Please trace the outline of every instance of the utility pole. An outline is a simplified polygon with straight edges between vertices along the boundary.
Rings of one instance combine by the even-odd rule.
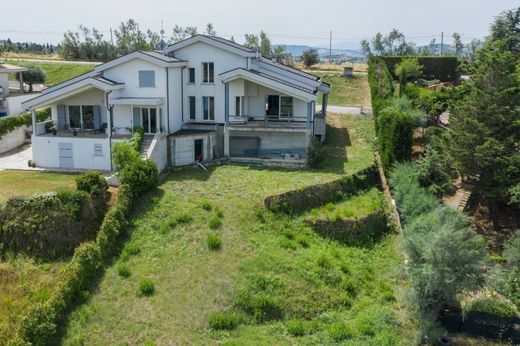
[[[443,53],[443,32],[441,32],[441,43],[440,54],[442,57]]]
[[[329,64],[332,64],[332,30],[330,30],[329,45]]]

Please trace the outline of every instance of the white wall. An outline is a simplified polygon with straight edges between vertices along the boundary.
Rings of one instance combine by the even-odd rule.
[[[264,119],[265,117],[265,108],[266,96],[271,95],[290,96],[254,83],[246,81],[246,96],[244,102],[244,115]],[[303,121],[307,119],[307,107],[308,103],[302,100],[293,97],[293,118],[298,118]],[[230,107],[233,111],[229,114],[234,114],[234,95],[230,95],[233,105]]]
[[[51,106],[52,116],[52,120],[56,121],[58,120],[57,107],[59,105],[66,105],[66,119],[67,123],[70,123],[68,119],[69,113],[68,106],[95,105],[100,106],[101,124],[107,123],[107,113],[105,105],[105,93],[101,90],[94,88],[85,91],[67,98],[62,99],[58,101]]]
[[[203,139],[203,161],[208,161],[214,159],[213,151],[215,150],[216,140],[215,134],[213,132],[212,134],[204,135],[180,136],[171,137],[172,145],[172,164],[175,166],[189,165],[194,163],[195,150],[194,141],[198,139]]]
[[[241,67],[246,68],[248,59],[202,42],[198,42],[189,46],[185,47],[174,52],[175,56],[180,59],[188,61],[189,66],[183,70],[184,92],[184,117],[185,121],[189,121],[189,105],[188,96],[196,96],[196,121],[203,121],[202,96],[211,96],[215,97],[215,122],[222,123],[225,121],[225,88],[218,74]],[[214,62],[214,83],[210,84],[202,84],[202,62]],[[195,68],[195,84],[188,83],[188,68]],[[174,80],[170,80],[174,87],[181,84]]]
[[[22,107],[21,103],[38,96],[38,94],[23,94],[25,95],[15,96],[11,96],[7,98],[7,102],[8,114],[19,114],[24,112],[26,110]]]
[[[0,73],[0,87],[2,87],[4,92],[3,96],[7,96],[9,93],[9,86],[8,77],[8,73]]]
[[[0,140],[0,154],[4,153],[13,149],[25,143],[26,137],[26,131],[27,127],[23,126],[18,128],[13,131],[2,136]]]
[[[111,158],[108,138],[81,138],[36,136],[32,135],[32,145],[33,159],[38,167],[56,168],[60,168],[59,155],[59,151],[58,147],[59,143],[72,143],[73,157],[73,165],[75,169],[84,169],[107,170],[111,169],[110,164]],[[94,156],[94,144],[101,144],[103,149],[103,156]]]

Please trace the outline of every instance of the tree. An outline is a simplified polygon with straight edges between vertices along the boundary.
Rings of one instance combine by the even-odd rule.
[[[245,41],[244,46],[254,50],[259,51],[260,48],[259,37],[253,34],[245,34]]]
[[[32,65],[31,65],[27,67],[27,71],[22,72],[23,81],[29,85],[29,92],[33,92],[33,84],[36,83],[43,83],[47,80],[47,76],[43,70],[38,66]],[[16,78],[19,82],[19,74],[16,74]]]
[[[178,42],[187,38],[197,35],[198,32],[196,27],[192,26],[183,27],[178,25],[174,25],[172,37],[169,43],[173,43]]]
[[[492,25],[489,39],[492,41],[503,41],[506,46],[508,51],[514,52],[516,53],[520,52],[520,7],[516,9],[503,12],[500,16],[497,17],[495,21]]]
[[[399,76],[400,87],[399,92],[400,98],[403,94],[405,89],[406,83],[415,79],[422,75],[422,70],[423,66],[419,64],[418,58],[404,58],[395,68],[395,74]]]
[[[140,30],[139,25],[134,19],[130,19],[126,22],[121,22],[118,29],[115,30],[116,44],[117,49],[119,54],[127,54],[130,52],[137,50],[150,50],[154,49],[146,39],[146,34]]]
[[[450,170],[453,171],[445,157],[444,157],[435,149],[429,146],[427,146],[423,157],[415,163],[415,167],[420,185],[425,188],[431,193],[439,198],[445,195],[453,192],[454,188],[451,182]]]
[[[482,48],[483,44],[482,41],[481,41],[477,39],[473,39],[473,40],[468,43],[470,44],[467,44],[467,58],[469,61],[470,62],[474,62],[476,57],[477,51]]]
[[[361,41],[361,46],[363,53],[367,56],[399,55],[400,56],[412,55],[416,53],[414,43],[406,41],[405,35],[395,29],[394,29],[385,36],[378,32],[371,41],[371,45],[367,39]]]
[[[259,50],[261,55],[267,58],[271,58],[272,54],[271,47],[271,42],[269,38],[265,32],[261,30],[260,35],[260,48]]]
[[[303,52],[302,57],[301,57],[303,62],[306,67],[309,67],[320,62],[319,54],[317,49],[313,48],[309,48]]]
[[[209,36],[216,36],[217,34],[212,23],[208,23],[206,27],[206,29],[205,34]]]
[[[453,33],[452,38],[453,36],[453,46],[455,49],[455,53],[457,56],[461,56],[463,48],[464,48],[464,44],[462,43],[461,36],[459,33]]]

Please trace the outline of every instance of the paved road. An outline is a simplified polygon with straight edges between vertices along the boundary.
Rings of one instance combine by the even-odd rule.
[[[94,65],[94,66],[102,64],[102,62],[81,61],[73,61],[61,60],[43,59],[23,58],[8,58],[8,60],[18,61],[39,62],[51,63],[64,64],[71,64],[90,65]]]

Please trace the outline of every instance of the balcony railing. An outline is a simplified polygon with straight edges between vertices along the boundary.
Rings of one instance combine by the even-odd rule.
[[[229,117],[229,125],[235,127],[246,127],[269,128],[281,128],[300,129],[304,129],[307,127],[306,118],[300,117],[289,117],[267,116],[262,119],[252,117],[243,116],[239,117]]]

